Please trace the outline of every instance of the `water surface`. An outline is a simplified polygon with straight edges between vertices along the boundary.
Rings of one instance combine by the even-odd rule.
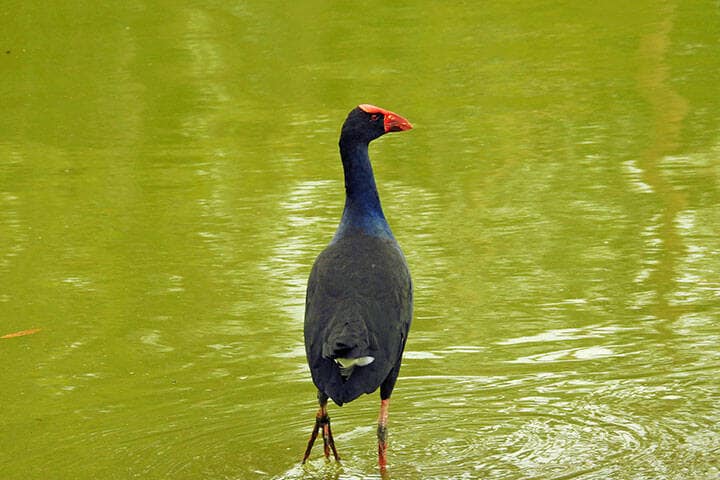
[[[584,6],[571,1],[518,4],[351,3],[131,2],[118,6],[25,2],[1,12],[0,63],[0,336],[32,329],[39,332],[0,340],[0,462],[4,478],[377,479],[375,432],[377,394],[330,411],[343,466],[325,465],[319,448],[306,468],[298,465],[314,420],[315,394],[305,362],[302,333],[305,282],[314,258],[332,236],[344,204],[337,138],[345,113],[359,103],[375,103],[408,117],[416,129],[374,142],[371,152],[385,212],[408,258],[416,286],[415,320],[390,412],[390,475],[399,479],[714,479],[720,477],[720,187],[720,12],[715,2],[615,2]]]

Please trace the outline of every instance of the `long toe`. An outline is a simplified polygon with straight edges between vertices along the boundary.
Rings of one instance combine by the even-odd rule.
[[[309,457],[313,446],[319,432],[320,426],[319,418],[318,420],[317,418],[307,445],[302,462],[304,464]]]
[[[325,459],[329,459],[331,450],[336,461],[338,461],[341,459],[340,458],[335,445],[330,424],[330,418],[326,415],[321,419],[323,432],[324,450]]]

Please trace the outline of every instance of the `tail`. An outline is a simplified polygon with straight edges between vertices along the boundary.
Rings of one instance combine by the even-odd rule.
[[[340,366],[340,374],[344,379],[348,379],[356,366],[363,367],[368,365],[376,359],[372,356],[365,356],[361,357],[353,358],[341,357],[335,358],[336,363]]]
[[[351,376],[355,367],[362,367],[368,365],[374,361],[374,357],[370,355],[370,343],[369,332],[362,316],[348,312],[337,312],[330,324],[322,349],[322,356],[327,359],[334,360],[339,366],[341,375],[345,380]]]

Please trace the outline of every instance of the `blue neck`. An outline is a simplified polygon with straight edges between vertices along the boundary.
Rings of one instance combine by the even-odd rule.
[[[335,235],[335,239],[354,233],[393,238],[390,228],[384,216],[378,194],[368,153],[368,144],[363,142],[344,142],[341,138],[340,149],[344,172],[346,195],[345,206],[340,224]]]

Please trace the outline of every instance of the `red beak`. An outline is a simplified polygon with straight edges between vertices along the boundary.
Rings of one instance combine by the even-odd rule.
[[[367,113],[381,113],[384,117],[384,124],[385,132],[403,131],[412,129],[413,128],[409,121],[403,117],[391,111],[369,104],[362,104],[358,107]]]

